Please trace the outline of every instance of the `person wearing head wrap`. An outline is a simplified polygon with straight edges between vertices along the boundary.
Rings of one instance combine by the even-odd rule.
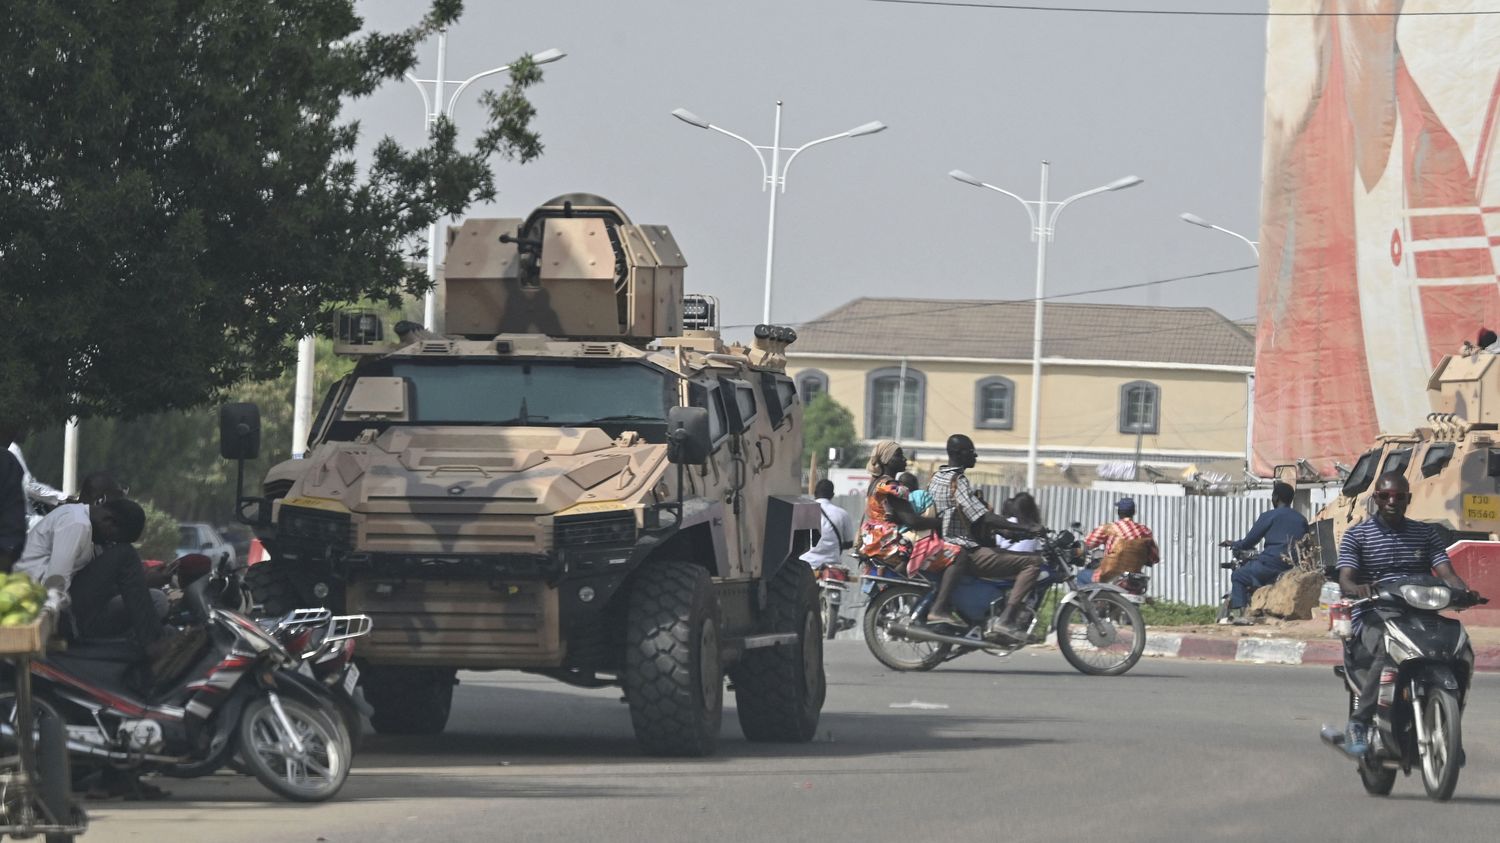
[[[867,466],[871,477],[867,490],[865,510],[860,530],[859,555],[874,564],[895,569],[904,568],[910,560],[914,543],[910,530],[935,530],[938,526],[938,519],[922,517],[914,511],[909,500],[909,491],[897,479],[906,468],[907,462],[899,442],[884,440],[874,446]]]

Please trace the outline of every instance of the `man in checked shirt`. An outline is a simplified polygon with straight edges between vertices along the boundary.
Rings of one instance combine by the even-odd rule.
[[[1023,601],[1039,577],[1042,560],[1041,554],[1017,552],[982,546],[974,539],[976,535],[993,536],[997,533],[1011,534],[1017,531],[1017,525],[990,511],[978,497],[964,471],[976,464],[977,454],[972,439],[962,434],[954,434],[946,441],[949,464],[940,468],[929,483],[929,491],[942,526],[941,535],[945,541],[962,546],[964,550],[942,575],[934,601],[928,613],[929,623],[954,625],[967,628],[969,623],[949,610],[949,600],[956,583],[965,576],[993,578],[1013,578],[1014,582],[999,620],[1000,634],[1017,642],[1025,641],[1026,631],[1018,628],[1015,619]],[[1021,525],[1023,529],[1037,529],[1041,525]]]

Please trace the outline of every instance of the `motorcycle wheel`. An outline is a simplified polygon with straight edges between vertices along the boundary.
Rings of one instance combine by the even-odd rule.
[[[1461,736],[1461,711],[1455,694],[1451,691],[1439,688],[1430,691],[1418,714],[1423,720],[1428,740],[1425,746],[1419,746],[1424,787],[1430,799],[1445,802],[1453,796],[1460,770]]]
[[[1146,639],[1145,623],[1137,606],[1116,592],[1098,591],[1082,598],[1090,601],[1098,621],[1092,623],[1079,603],[1067,603],[1057,611],[1055,627],[1058,646],[1066,660],[1076,669],[1088,675],[1113,676],[1128,672],[1143,655]]]
[[[1216,621],[1221,623],[1227,621],[1231,614],[1230,603],[1230,597],[1226,593],[1219,602],[1216,617]]]
[[[826,640],[833,640],[838,629],[839,606],[830,599],[827,589],[820,589],[820,605],[824,628],[823,632]]]
[[[890,627],[895,621],[909,619],[915,607],[925,595],[926,590],[913,586],[897,585],[888,588],[873,598],[867,606],[863,617],[864,637],[869,651],[884,665],[897,671],[928,671],[948,659],[951,644],[910,640],[892,633]]]
[[[289,738],[267,695],[261,696],[247,704],[238,723],[239,756],[251,773],[269,790],[287,799],[305,802],[324,801],[334,796],[343,786],[349,773],[351,756],[348,737],[338,712],[330,707],[328,711],[319,710],[298,700],[282,697],[280,702],[290,724],[305,747],[300,756],[289,747]]]

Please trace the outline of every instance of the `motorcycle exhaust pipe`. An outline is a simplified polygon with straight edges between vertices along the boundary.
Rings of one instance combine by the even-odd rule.
[[[1008,653],[1015,649],[979,639],[947,635],[935,632],[923,626],[902,621],[890,625],[891,632],[913,640],[933,642],[986,650],[991,652]]]

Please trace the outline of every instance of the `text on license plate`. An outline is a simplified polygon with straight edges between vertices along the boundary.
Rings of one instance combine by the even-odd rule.
[[[1464,502],[1465,518],[1469,520],[1500,520],[1500,495],[1485,495],[1467,494],[1463,498]]]

